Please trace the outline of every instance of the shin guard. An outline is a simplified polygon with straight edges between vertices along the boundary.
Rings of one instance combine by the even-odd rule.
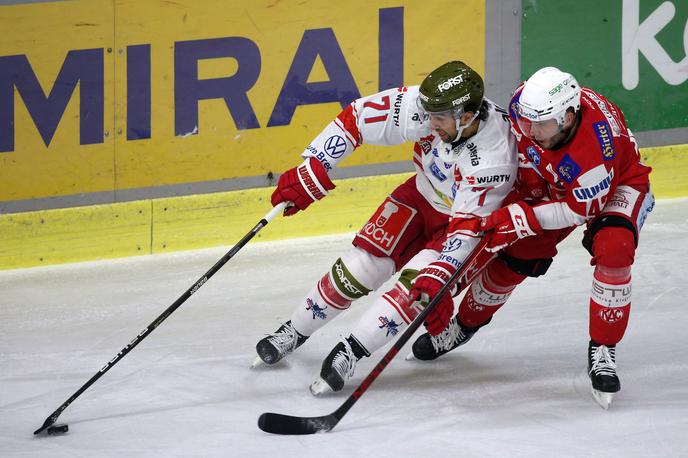
[[[526,277],[513,271],[500,259],[496,259],[488,267],[470,286],[459,307],[458,317],[460,322],[466,327],[478,327],[487,322],[508,299],[517,285],[521,283]]]
[[[607,345],[614,345],[621,341],[627,327],[631,305],[631,266],[634,260],[635,246],[633,233],[628,229],[621,227],[604,227],[595,234],[592,245],[593,261],[596,265],[594,273],[590,301],[590,338],[598,344]]]
[[[614,345],[621,341],[627,327],[631,305],[631,268],[606,268],[598,264],[595,269],[590,299],[590,335],[592,340],[599,344],[606,345]]]

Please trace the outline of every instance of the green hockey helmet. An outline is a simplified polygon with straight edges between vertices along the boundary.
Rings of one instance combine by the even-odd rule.
[[[451,112],[456,120],[463,113],[468,111],[477,113],[483,100],[484,90],[483,80],[477,72],[461,61],[451,61],[442,65],[428,74],[421,84],[419,90],[419,105],[427,113]]]

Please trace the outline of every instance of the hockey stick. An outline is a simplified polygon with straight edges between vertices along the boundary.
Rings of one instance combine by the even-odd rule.
[[[424,309],[394,343],[390,349],[377,364],[368,375],[340,407],[328,415],[313,417],[300,417],[268,412],[261,414],[258,420],[258,427],[265,432],[284,435],[304,435],[331,431],[356,402],[367,390],[430,314],[440,299],[458,279],[468,274],[472,265],[487,244],[487,238],[484,238],[467,258],[461,268],[454,272],[446,283]]]
[[[48,429],[48,434],[66,432],[68,428],[67,425],[52,426],[64,410],[78,397],[143,340],[204,284],[245,245],[282,210],[287,206],[288,202],[282,202],[276,206],[258,222],[256,226],[252,229],[209,270],[160,315],[141,332],[114,357],[107,363],[47,418],[41,427],[33,433],[37,435]]]

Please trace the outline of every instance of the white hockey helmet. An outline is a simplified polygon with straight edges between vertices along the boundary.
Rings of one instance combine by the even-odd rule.
[[[524,134],[530,138],[531,123],[537,123],[554,119],[560,130],[563,126],[567,109],[572,108],[576,113],[580,108],[581,88],[576,79],[570,74],[562,71],[555,67],[544,67],[533,74],[525,83],[518,102],[518,124]]]

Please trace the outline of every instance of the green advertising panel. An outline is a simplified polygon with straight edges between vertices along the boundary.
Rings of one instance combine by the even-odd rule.
[[[574,75],[582,85],[600,92],[622,108],[632,129],[638,131],[688,127],[688,0],[607,0],[547,1],[523,0],[521,78],[525,80],[538,69],[545,66],[555,66]]]

